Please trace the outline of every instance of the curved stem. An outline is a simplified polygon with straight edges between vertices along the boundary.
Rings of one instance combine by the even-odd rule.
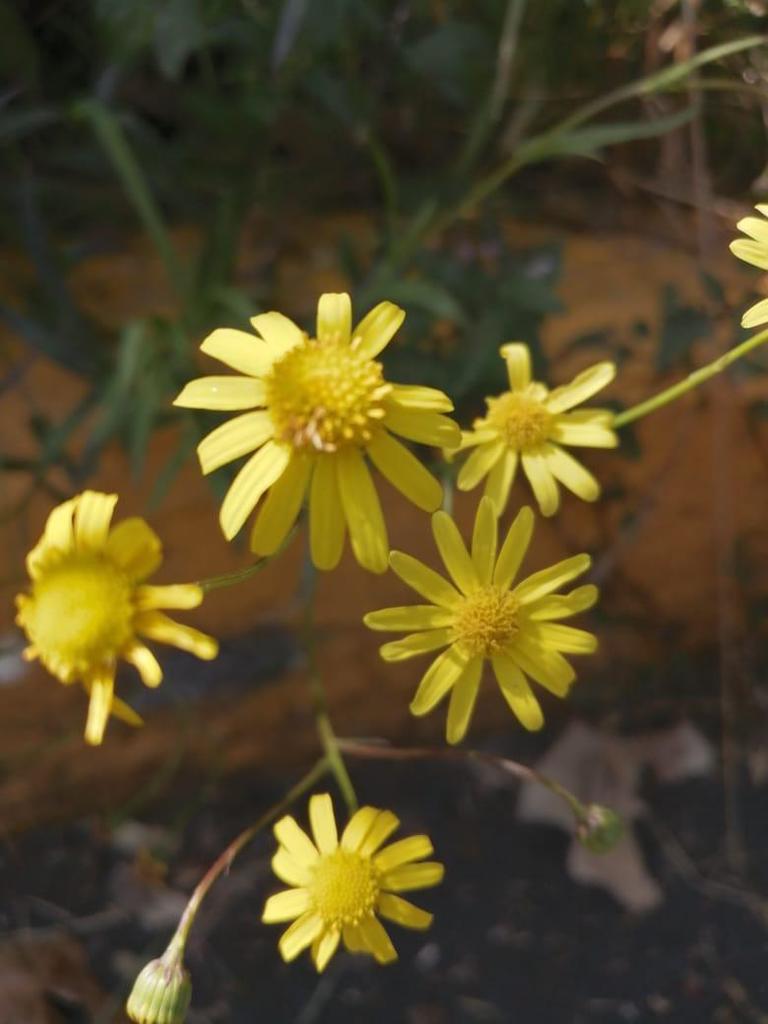
[[[613,422],[614,428],[619,428],[644,416],[673,401],[724,370],[733,363],[768,340],[768,328],[751,337],[708,364],[694,371],[681,381],[646,400],[615,416]]]
[[[272,555],[261,557],[258,561],[247,567],[197,581],[204,593],[217,589],[235,585],[250,578],[258,573],[283,552],[292,539],[296,531],[296,527],[294,527],[280,546]]]
[[[312,699],[318,734],[330,769],[336,780],[350,815],[358,809],[358,800],[340,749],[340,744],[332,725],[328,708],[327,697],[316,657],[316,634],[314,620],[315,600],[317,581],[317,571],[307,552],[303,584],[304,596],[303,644],[307,658],[307,677]]]
[[[280,801],[271,807],[251,825],[241,832],[222,852],[197,885],[185,909],[170,944],[178,955],[182,954],[190,931],[198,911],[211,887],[223,872],[228,871],[238,854],[257,834],[290,807],[293,803],[313,786],[329,769],[330,765],[327,757],[323,757],[296,783]]]

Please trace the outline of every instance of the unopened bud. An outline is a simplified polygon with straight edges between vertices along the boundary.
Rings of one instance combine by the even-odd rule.
[[[580,816],[577,828],[577,838],[590,851],[597,854],[603,854],[609,852],[622,837],[624,827],[621,818],[612,809],[596,804],[589,804],[584,809],[584,814]]]
[[[166,952],[164,957],[152,961],[143,968],[136,980],[126,1006],[128,1017],[136,1024],[183,1024],[191,998],[191,985],[189,975],[177,954]]]

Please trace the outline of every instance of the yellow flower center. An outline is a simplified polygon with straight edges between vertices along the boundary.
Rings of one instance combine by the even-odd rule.
[[[457,640],[473,656],[490,656],[497,653],[514,638],[519,629],[519,602],[512,594],[494,586],[486,586],[467,596],[457,610],[454,625]]]
[[[391,386],[384,381],[381,364],[359,355],[348,345],[311,339],[291,350],[276,363],[267,382],[267,405],[275,425],[277,436],[297,448],[312,448],[319,451],[333,452],[346,445],[363,446],[371,440],[375,426],[386,414],[381,400],[391,391]]]
[[[313,877],[309,886],[312,902],[316,911],[326,924],[340,925],[357,923],[374,910],[379,893],[379,880],[371,859],[340,848],[333,853],[321,857],[315,868]]]
[[[537,447],[548,438],[552,426],[553,416],[540,401],[525,394],[509,392],[495,398],[488,399],[488,413],[484,422],[498,429],[511,448],[521,451]]]
[[[132,635],[131,587],[126,577],[108,560],[94,554],[73,556],[53,567],[34,583],[32,596],[21,603],[20,620],[44,664],[56,667],[64,677],[71,679],[90,667],[104,663],[116,656]]]

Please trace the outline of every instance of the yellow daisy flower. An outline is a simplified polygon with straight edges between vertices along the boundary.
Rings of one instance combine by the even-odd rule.
[[[531,361],[528,346],[521,343],[510,343],[501,347],[500,353],[507,363],[510,391],[486,399],[488,414],[475,420],[472,430],[464,433],[458,450],[475,449],[462,466],[457,481],[460,490],[471,490],[487,477],[484,493],[494,501],[499,515],[504,512],[519,463],[526,474],[543,515],[552,516],[559,507],[558,481],[584,500],[593,501],[599,497],[600,487],[597,481],[562,445],[608,448],[617,446],[618,440],[612,427],[613,412],[602,409],[571,410],[608,384],[615,377],[616,367],[610,362],[599,363],[577,375],[572,382],[550,391],[543,383],[531,380]]]
[[[81,682],[91,696],[84,736],[89,744],[101,744],[110,712],[133,725],[141,724],[140,716],[113,695],[117,659],[121,657],[135,666],[147,687],[158,687],[163,673],[154,655],[139,637],[170,644],[208,660],[217,656],[217,641],[191,627],[176,623],[159,609],[190,609],[199,605],[204,595],[198,584],[150,585],[143,582],[162,562],[161,541],[142,518],[130,518],[109,529],[118,496],[88,490],[56,507],[49,515],[42,537],[27,557],[27,568],[32,583],[30,593],[17,595],[17,622],[31,642],[24,653],[28,661],[36,658],[63,683]]]
[[[768,219],[750,216],[741,219],[737,224],[737,229],[749,237],[736,239],[730,243],[730,251],[740,259],[763,270],[768,272]],[[745,329],[768,323],[768,297],[758,302],[747,310],[740,322]],[[755,208],[764,218],[768,218],[768,204],[760,204]]]
[[[538,730],[543,724],[542,710],[528,683],[527,675],[557,696],[566,697],[576,673],[562,654],[592,653],[598,644],[594,634],[555,622],[590,608],[597,599],[597,587],[586,584],[565,595],[555,591],[588,569],[592,561],[586,553],[571,557],[512,585],[530,543],[535,519],[530,508],[522,508],[513,522],[497,557],[497,521],[492,500],[483,496],[477,511],[470,555],[452,518],[441,510],[432,517],[433,536],[452,583],[408,554],[392,551],[389,561],[394,573],[431,603],[378,610],[367,614],[363,620],[370,629],[386,631],[415,631],[380,648],[384,661],[399,661],[445,647],[424,674],[409,709],[417,717],[428,713],[450,692],[446,737],[454,745],[465,737],[476,699],[485,661],[490,660],[502,694],[525,729]]]
[[[238,533],[261,498],[269,492],[257,515],[251,536],[251,550],[262,556],[273,554],[288,534],[308,493],[310,544],[313,561],[321,569],[333,569],[341,557],[347,528],[357,561],[372,572],[386,571],[388,550],[387,529],[365,457],[415,505],[433,512],[443,499],[441,485],[394,435],[424,444],[451,448],[459,443],[459,427],[443,414],[452,410],[452,401],[438,389],[388,383],[377,359],[404,320],[404,311],[388,301],[376,305],[353,330],[349,295],[323,293],[318,304],[316,337],[311,338],[281,313],[269,312],[250,319],[258,336],[231,329],[217,329],[202,343],[201,350],[240,372],[241,376],[210,376],[191,381],[174,401],[177,406],[217,410],[249,410],[216,428],[197,447],[202,469],[206,474],[239,457],[255,451],[237,475],[222,504],[219,521],[228,540]]]
[[[342,940],[349,952],[371,954],[381,965],[397,960],[397,952],[376,914],[400,925],[420,931],[429,927],[433,917],[397,894],[440,884],[445,870],[440,863],[424,860],[433,853],[432,843],[426,835],[411,836],[384,847],[385,840],[398,828],[399,820],[392,812],[364,806],[352,816],[339,841],[331,796],[325,794],[312,796],[308,806],[314,843],[290,815],[282,818],[273,828],[279,847],[271,863],[276,876],[291,887],[268,898],[261,919],[266,923],[293,922],[280,938],[279,949],[284,961],[290,962],[309,946],[316,969],[322,972]]]

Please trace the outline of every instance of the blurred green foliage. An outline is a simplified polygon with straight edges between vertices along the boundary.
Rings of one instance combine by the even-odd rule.
[[[0,317],[35,351],[43,352],[88,380],[88,395],[59,423],[36,414],[39,458],[28,466],[42,480],[51,464],[62,465],[77,484],[91,472],[105,443],[119,437],[140,473],[150,432],[170,416],[169,398],[194,372],[196,344],[212,325],[244,325],[246,317],[269,303],[275,281],[272,267],[258,281],[238,282],[235,256],[243,225],[257,208],[274,227],[327,210],[364,208],[377,223],[376,246],[364,260],[352,241],[340,244],[337,263],[348,276],[359,312],[384,295],[408,307],[403,343],[391,351],[393,376],[432,383],[469,402],[499,382],[498,343],[516,336],[535,344],[541,319],[556,309],[557,249],[514,250],[502,232],[501,211],[520,210],[521,198],[502,189],[513,176],[545,160],[601,156],[608,145],[635,143],[637,161],[648,160],[648,140],[688,123],[700,98],[688,91],[694,71],[707,96],[707,125],[739,120],[740,131],[716,135],[731,188],[742,189],[761,169],[762,115],[751,91],[765,83],[758,36],[765,12],[760,0],[697,4],[696,39],[688,53],[655,44],[685,25],[685,4],[650,5],[642,0],[412,0],[86,0],[76,5],[44,0],[0,0],[0,56],[5,84],[0,99],[0,222],[5,238],[28,257],[35,274],[25,294],[0,306]],[[72,268],[90,256],[116,249],[138,225],[149,236],[167,272],[179,314],[137,318],[113,336],[78,309],[68,284]],[[156,484],[159,497],[205,426],[201,416],[172,413],[182,425],[179,446]],[[659,357],[665,364],[689,344],[690,322],[669,295],[670,334]],[[196,225],[203,240],[193,259],[176,251],[168,224]],[[68,439],[86,423],[86,444],[73,462]],[[25,368],[5,368],[7,387]]]

